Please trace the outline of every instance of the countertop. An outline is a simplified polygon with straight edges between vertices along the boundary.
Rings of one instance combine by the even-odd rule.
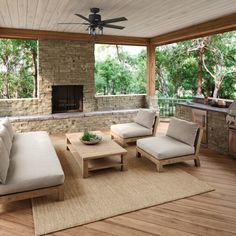
[[[214,107],[212,106],[199,103],[190,102],[186,103],[180,103],[182,102],[176,104],[179,105],[180,105],[189,107],[202,110],[212,111],[216,112],[225,113],[227,114],[228,112],[228,108],[224,108]]]

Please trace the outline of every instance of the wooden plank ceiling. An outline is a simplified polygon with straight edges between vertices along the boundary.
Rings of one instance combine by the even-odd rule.
[[[134,45],[147,45],[150,43],[156,46],[184,40],[227,31],[236,30],[236,0],[155,0],[90,0],[0,0],[0,37],[5,38],[44,39],[63,39],[78,40],[87,42]],[[82,23],[85,21],[73,14],[78,13],[88,17],[91,7],[97,7],[101,9],[102,20],[124,16],[129,20],[113,24],[125,26],[125,29],[121,30],[105,28],[103,36],[95,37],[88,36],[87,26],[79,24],[65,25],[57,24],[60,23]]]
[[[106,28],[104,30],[104,35],[131,37],[127,41],[134,40],[134,37],[141,38],[135,43],[145,45],[151,37],[154,44],[158,44],[158,36],[167,34],[191,26],[229,15],[236,12],[236,0],[157,0],[67,0],[0,0],[0,38],[7,34],[4,28],[33,30],[33,38],[39,32],[43,31],[44,36],[49,31],[88,34],[86,30],[87,26],[81,25],[60,25],[59,22],[65,22],[80,23],[85,22],[81,19],[73,14],[78,13],[87,17],[90,13],[89,9],[92,7],[97,7],[101,9],[102,20],[107,19],[124,16],[129,20],[115,24],[125,26],[125,30],[121,30]],[[21,35],[25,35],[30,34],[30,31],[13,31]],[[86,36],[78,35],[83,40],[91,41]],[[11,37],[15,37],[14,32]],[[106,39],[112,41],[110,37]],[[125,38],[123,43],[127,43]],[[66,36],[63,33],[61,37]],[[70,34],[72,38],[75,35]],[[55,34],[51,37],[56,37]]]

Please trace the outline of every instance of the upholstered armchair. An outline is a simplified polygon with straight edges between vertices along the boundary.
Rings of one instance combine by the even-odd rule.
[[[128,123],[111,125],[110,129],[111,137],[118,142],[123,146],[125,146],[129,143],[134,142],[141,138],[153,136],[155,136],[157,128],[159,121],[159,114],[156,110],[148,109],[140,109],[136,117],[133,122]]]
[[[169,125],[167,132],[165,136],[159,136],[146,138],[137,140],[136,154],[137,158],[142,156],[147,158],[156,164],[157,170],[159,172],[163,170],[163,165],[175,163],[190,160],[194,160],[196,166],[200,166],[200,161],[198,155],[200,147],[202,136],[202,130],[198,124],[175,118],[172,118]]]

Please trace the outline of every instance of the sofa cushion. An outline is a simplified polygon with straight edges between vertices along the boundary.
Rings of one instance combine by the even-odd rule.
[[[199,126],[199,125],[195,123],[182,120],[176,118],[172,118],[169,125],[166,135],[170,137],[174,138],[187,144],[193,147],[194,146],[197,133]]]
[[[127,123],[121,124],[111,125],[111,131],[115,133],[119,136],[123,138],[128,138],[137,137],[141,136],[152,135],[152,129],[149,129],[143,126],[133,122],[134,123]]]
[[[141,148],[143,150],[158,159],[166,159],[174,157],[189,155],[194,154],[195,149],[189,145],[167,136],[157,136],[155,137],[151,137],[140,139],[137,142],[137,147]]]
[[[154,123],[156,112],[155,110],[147,109],[141,109],[137,114],[136,118],[133,120],[137,123],[149,129],[152,129]]]
[[[7,128],[5,126],[1,125],[0,126],[0,139],[1,137],[6,148],[9,156],[11,149],[12,145],[12,141],[8,132]]]
[[[0,183],[4,184],[6,180],[7,176],[7,174],[9,166],[9,155],[3,142],[2,138],[0,138]]]
[[[14,136],[14,133],[13,128],[8,117],[6,117],[2,120],[1,120],[0,124],[4,125],[7,129],[8,131],[8,133],[11,139],[12,140]]]
[[[38,132],[16,133],[14,139],[11,152],[11,161],[10,166],[8,171],[7,180],[5,185],[0,185],[0,195],[4,195],[6,194],[20,192],[37,189],[63,184],[64,180],[64,174],[58,158],[50,139],[47,133],[43,131]]]

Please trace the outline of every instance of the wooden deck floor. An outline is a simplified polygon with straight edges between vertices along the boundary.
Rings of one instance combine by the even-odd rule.
[[[188,164],[184,163],[179,164],[178,166],[198,178],[207,182],[216,189],[215,191],[161,205],[111,218],[109,219],[66,230],[51,234],[55,236],[88,236],[93,235],[100,236],[111,235],[128,236],[133,235],[137,236],[160,235],[171,235],[175,236],[184,235],[229,236],[236,235],[236,159],[225,156],[206,149],[201,149],[200,156],[202,166],[198,168],[193,167],[192,163]],[[26,200],[4,205],[0,205],[0,236],[23,236],[34,235],[32,212],[30,201]],[[162,122],[157,132],[164,134],[168,124]]]

